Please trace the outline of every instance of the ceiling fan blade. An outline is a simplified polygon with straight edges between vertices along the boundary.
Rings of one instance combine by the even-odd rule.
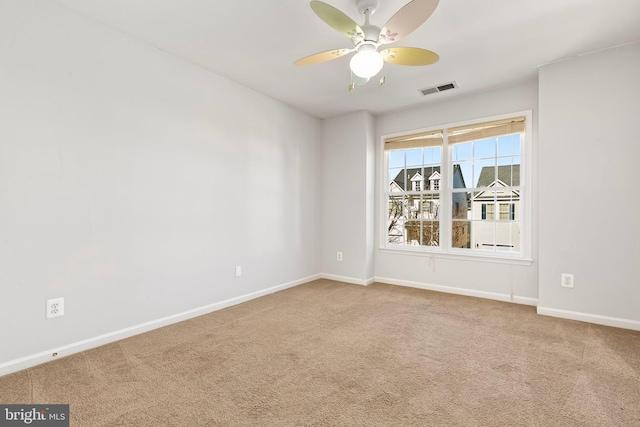
[[[390,48],[380,51],[381,56],[385,62],[400,65],[419,66],[430,65],[435,63],[439,60],[439,56],[433,52],[425,49],[410,47],[398,47],[394,48]]]
[[[362,29],[349,17],[339,10],[323,2],[314,0],[310,2],[311,9],[315,12],[317,16],[330,26],[342,34],[352,39],[365,36]]]
[[[335,49],[311,55],[298,60],[293,64],[297,66],[309,65],[327,61],[332,60],[345,55],[353,51],[355,49],[343,49]]]
[[[382,29],[380,35],[380,42],[386,44],[394,42],[406,36],[412,32],[425,22],[432,14],[440,1],[438,0],[412,0],[392,16]]]

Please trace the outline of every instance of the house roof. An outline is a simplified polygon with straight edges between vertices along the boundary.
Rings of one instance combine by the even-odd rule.
[[[508,165],[498,166],[497,179],[499,180],[508,186],[520,186],[520,164],[515,165]],[[496,181],[495,168],[494,166],[488,166],[482,168],[478,181],[477,187],[488,187]]]
[[[428,181],[428,177],[429,177],[435,172],[440,172],[440,166],[434,166],[430,167],[426,167],[406,168],[406,180],[410,183],[412,178],[416,173],[420,173],[423,177],[422,182]],[[402,169],[393,180],[400,188],[410,190],[411,186],[410,184],[405,187],[405,169]]]
[[[406,180],[411,183],[411,179],[416,173],[420,173],[423,177],[423,184],[430,179],[428,178],[435,173],[440,174],[440,166],[433,166],[427,167],[406,168]],[[454,165],[454,173],[459,179],[454,179],[454,188],[465,188],[464,178],[459,165]],[[400,188],[410,190],[411,185],[405,186],[405,169],[402,169],[393,180]],[[423,188],[427,188],[424,185]]]

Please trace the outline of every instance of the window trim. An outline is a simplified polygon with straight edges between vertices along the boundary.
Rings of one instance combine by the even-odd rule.
[[[378,213],[377,230],[379,240],[378,249],[387,253],[432,256],[455,259],[476,260],[486,260],[490,262],[513,262],[527,264],[531,264],[532,242],[532,161],[533,146],[532,129],[532,110],[525,110],[505,114],[437,125],[400,132],[380,135],[379,148],[380,152],[379,167],[379,183],[380,187],[377,192],[380,201]],[[416,134],[428,134],[438,130],[456,128],[480,123],[504,120],[525,116],[524,142],[521,153],[520,171],[521,175],[520,189],[521,193],[520,212],[521,236],[521,251],[517,253],[499,252],[487,252],[451,247],[450,218],[442,223],[440,240],[447,244],[438,247],[402,245],[395,245],[389,244],[386,234],[388,201],[387,199],[388,151],[385,151],[385,140]],[[440,186],[443,198],[441,208],[444,212],[450,212],[452,207],[452,185],[450,181],[452,145],[445,146],[443,141],[441,164],[441,181]]]

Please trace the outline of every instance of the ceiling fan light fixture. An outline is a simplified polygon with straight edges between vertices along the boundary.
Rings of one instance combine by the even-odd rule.
[[[356,85],[361,86],[367,83],[370,79],[361,77],[352,72],[351,73],[351,81]]]
[[[367,79],[374,76],[379,73],[383,66],[383,60],[380,54],[376,50],[375,46],[371,45],[363,45],[353,57],[350,62],[350,68],[354,74],[362,78]]]
[[[382,28],[370,23],[370,17],[376,11],[378,0],[354,0],[359,12],[364,15],[364,24],[358,25],[353,19],[334,7],[320,0],[311,0],[310,5],[314,13],[323,21],[337,31],[351,40],[352,48],[335,49],[310,55],[294,62],[295,66],[314,64],[335,59],[352,52],[357,51],[350,61],[350,66],[352,77],[348,90],[353,90],[356,85],[366,84],[369,79],[377,75],[382,70],[384,62],[400,65],[415,66],[431,65],[437,62],[439,58],[437,54],[425,49],[409,47],[395,47],[382,50],[378,53],[378,48],[383,45],[395,42],[413,32],[429,18],[437,7],[439,0],[412,0],[395,13]],[[380,80],[381,86],[385,81],[384,77]]]

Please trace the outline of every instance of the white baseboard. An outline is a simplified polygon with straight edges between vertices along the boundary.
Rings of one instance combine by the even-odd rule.
[[[47,350],[39,353],[8,361],[0,364],[0,376],[6,375],[66,356],[107,344],[136,335],[206,314],[282,290],[320,279],[322,275],[318,274],[293,281],[229,299],[180,313],[140,324],[69,344]]]
[[[330,274],[325,273],[321,273],[320,276],[323,279],[325,279],[354,284],[366,286],[374,282],[374,278],[364,279],[358,279],[349,277]]]
[[[587,313],[577,312],[538,306],[537,311],[538,314],[543,315],[591,323],[607,326],[615,327],[640,331],[640,321],[599,315]]]
[[[440,285],[429,284],[418,282],[380,277],[376,277],[375,282],[401,286],[410,287],[441,292],[483,298],[532,306],[536,306],[538,302],[537,298],[526,297],[506,294],[482,291],[470,289],[453,287]]]

